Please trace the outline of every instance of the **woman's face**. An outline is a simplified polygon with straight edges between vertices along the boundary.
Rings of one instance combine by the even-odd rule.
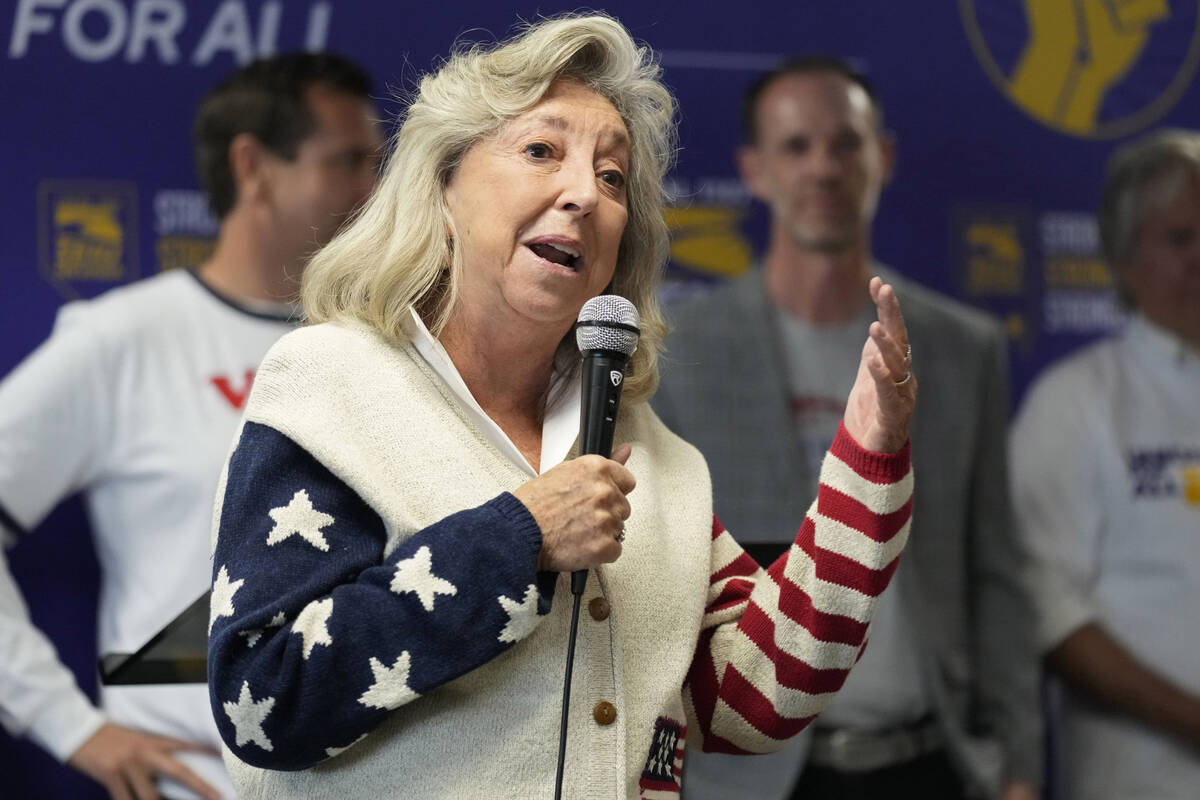
[[[543,326],[556,341],[568,330],[585,301],[600,293],[612,278],[627,217],[626,188],[630,154],[629,136],[623,121],[609,101],[577,82],[564,80],[554,83],[541,101],[468,150],[447,188],[446,197],[455,226],[455,245],[463,259],[459,311],[470,330],[493,329],[497,325]]]

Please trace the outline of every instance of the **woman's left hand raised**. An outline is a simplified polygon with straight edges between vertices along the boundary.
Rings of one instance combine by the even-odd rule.
[[[917,381],[912,368],[907,332],[894,289],[877,277],[872,277],[868,288],[877,310],[878,320],[871,323],[868,339],[864,345],[856,379],[848,398],[844,421],[847,431],[862,448],[876,452],[889,453],[898,451],[907,441],[917,393]]]

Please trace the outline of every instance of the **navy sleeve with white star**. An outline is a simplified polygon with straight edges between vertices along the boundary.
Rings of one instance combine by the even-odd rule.
[[[378,514],[302,447],[272,428],[247,421],[230,462],[214,557],[208,669],[211,705],[223,739],[239,758],[257,767],[286,770],[305,769],[355,743],[401,705],[490,661],[529,633],[550,609],[555,575],[535,572],[542,534],[526,507],[507,492],[476,508],[460,511],[416,533],[384,559],[385,527]]]

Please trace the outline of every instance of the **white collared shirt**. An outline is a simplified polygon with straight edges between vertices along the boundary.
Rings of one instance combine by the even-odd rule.
[[[556,370],[551,380],[550,402],[544,415],[539,469],[535,469],[502,429],[490,418],[475,399],[440,341],[435,338],[415,311],[410,309],[414,325],[412,341],[418,352],[448,385],[462,403],[463,409],[491,443],[514,463],[533,477],[548,470],[565,460],[578,435],[581,409],[581,389],[578,381],[569,381],[570,376]]]

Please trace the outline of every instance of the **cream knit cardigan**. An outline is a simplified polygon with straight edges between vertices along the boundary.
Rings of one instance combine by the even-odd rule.
[[[551,796],[571,599],[565,574],[550,598],[553,576],[535,574],[537,526],[509,493],[528,478],[473,427],[452,393],[411,345],[391,345],[364,328],[325,324],[289,333],[271,350],[258,372],[240,440],[223,480],[214,516],[215,580],[210,675],[214,712],[227,745],[225,755],[240,796],[248,798],[359,797],[531,798]],[[582,613],[574,668],[564,798],[657,798],[676,792],[685,743],[738,752],[774,750],[824,708],[861,652],[874,602],[889,580],[907,535],[912,486],[907,449],[893,455],[868,454],[841,430],[821,473],[821,494],[800,527],[795,547],[768,571],[759,569],[714,519],[707,469],[699,452],[669,432],[644,402],[623,408],[615,440],[634,444],[628,467],[638,479],[621,559],[590,572],[583,604],[604,597],[612,610],[602,621]],[[282,574],[305,575],[307,561],[279,566],[281,558],[339,558],[338,525],[326,529],[327,551],[298,536],[262,546],[263,532],[279,538],[278,509],[259,508],[259,497],[300,495],[303,470],[327,470],[342,507],[377,515],[382,531],[375,565],[409,575],[421,549],[435,553],[423,595],[396,579],[382,600],[354,609],[325,590],[295,601],[296,578],[279,582],[278,603],[239,604]],[[463,639],[463,650],[493,647],[486,663],[417,691],[418,645],[403,644],[414,666],[409,685],[380,712],[362,705],[371,681],[366,655],[376,643],[349,638],[369,621],[401,643],[417,623],[425,636],[445,609],[476,595],[516,598],[525,585],[539,596],[538,617],[499,632],[483,621]],[[511,545],[488,563],[464,563],[450,593],[437,547],[460,535],[465,553],[480,536],[510,537]],[[328,742],[320,714],[339,719],[362,712],[361,739]],[[467,508],[504,520],[491,528],[459,528],[444,519]],[[321,658],[363,647],[363,669],[330,673]],[[615,723],[601,724],[593,714],[601,702],[616,708]],[[296,452],[319,466],[295,468]],[[507,587],[493,585],[496,575],[514,576]],[[437,665],[453,670],[454,650]]]

